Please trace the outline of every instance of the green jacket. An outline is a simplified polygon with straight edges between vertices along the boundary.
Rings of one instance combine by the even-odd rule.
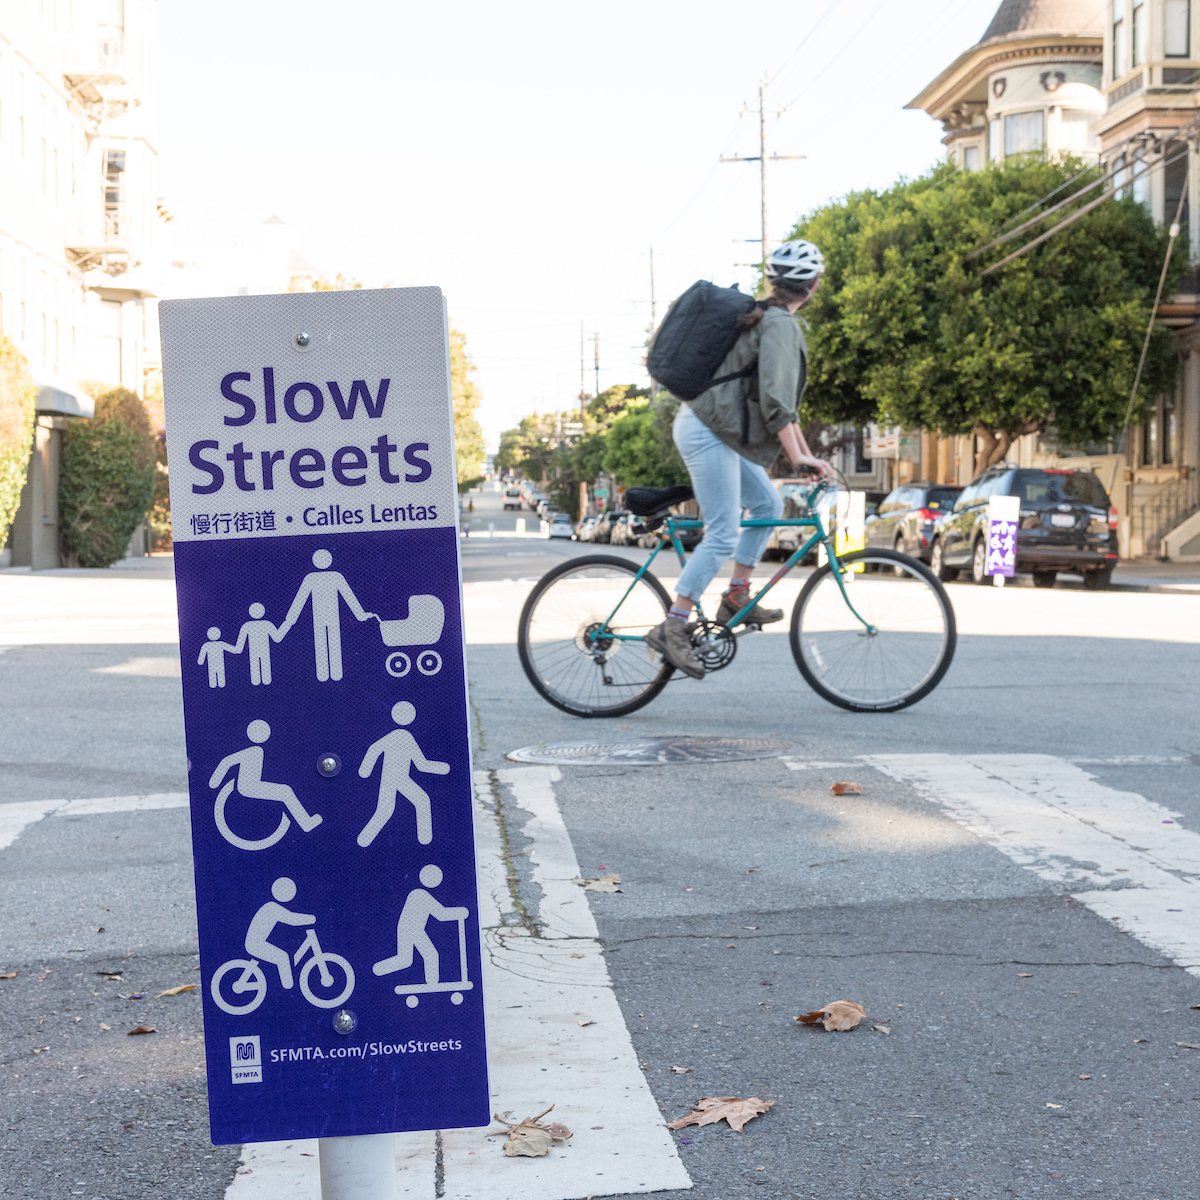
[[[807,373],[806,344],[800,321],[782,307],[768,307],[759,325],[741,335],[715,374],[715,378],[740,371],[757,360],[757,373],[716,385],[691,402],[692,411],[720,439],[750,461],[768,468],[780,451],[779,430],[797,420],[798,407],[805,388]]]

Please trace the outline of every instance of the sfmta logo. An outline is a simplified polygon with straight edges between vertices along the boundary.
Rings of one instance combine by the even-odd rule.
[[[256,1060],[257,1056],[257,1046],[252,1042],[238,1042],[236,1045],[236,1057],[238,1061],[245,1061],[252,1062]]]

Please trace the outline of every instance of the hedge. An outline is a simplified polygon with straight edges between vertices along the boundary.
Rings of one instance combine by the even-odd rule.
[[[37,390],[29,373],[27,362],[8,337],[0,332],[0,548],[4,547],[19,504],[33,442]]]
[[[64,431],[59,494],[63,557],[68,566],[107,567],[124,555],[126,545],[152,502],[156,471],[156,442],[142,401],[128,389],[116,388],[96,396],[94,419],[75,421]]]

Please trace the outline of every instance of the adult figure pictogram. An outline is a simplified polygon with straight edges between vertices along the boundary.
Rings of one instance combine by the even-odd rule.
[[[367,612],[358,601],[343,574],[330,570],[333,559],[328,549],[319,549],[312,555],[312,562],[317,569],[305,576],[280,629],[280,636],[285,635],[296,622],[307,603],[311,601],[316,676],[319,681],[342,680],[343,674],[340,622],[340,604],[343,600],[360,622],[378,618],[377,614]]]

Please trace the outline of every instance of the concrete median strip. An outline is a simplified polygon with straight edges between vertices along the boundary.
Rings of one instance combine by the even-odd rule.
[[[484,980],[491,1050],[491,1090],[496,1111],[511,1110],[518,1117],[555,1105],[553,1117],[576,1131],[576,1136],[543,1158],[505,1159],[501,1138],[486,1139],[480,1129],[396,1135],[399,1195],[433,1200],[439,1165],[447,1200],[546,1200],[691,1188],[691,1183],[640,1068],[605,966],[595,922],[583,891],[571,882],[581,871],[554,794],[558,768],[543,766],[476,773],[476,840],[480,877],[480,918],[485,931]],[[227,1200],[251,1200],[286,1195],[299,1200],[317,1200],[320,1194],[317,1142],[246,1145],[242,1167],[227,1191]],[[497,799],[532,814],[520,831],[531,840],[527,854],[542,898],[531,922],[514,924],[507,858],[496,813]]]
[[[1031,872],[1069,892],[1071,896],[1194,974],[1200,974],[1200,885],[1200,834],[1180,827],[1180,814],[1137,794],[1103,786],[1077,764],[1051,755],[913,755],[864,755],[862,761],[892,777],[910,783],[982,839]]]

